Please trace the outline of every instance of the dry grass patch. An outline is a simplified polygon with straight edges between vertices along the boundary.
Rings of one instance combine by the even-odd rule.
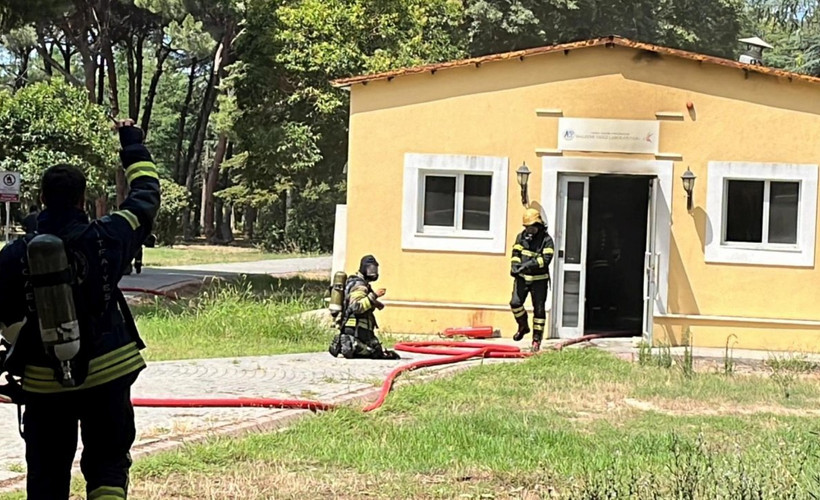
[[[548,476],[538,474],[515,478],[507,474],[496,474],[486,470],[472,470],[456,473],[402,474],[385,473],[369,474],[343,468],[327,468],[308,465],[258,462],[244,464],[241,471],[233,470],[218,474],[208,473],[175,473],[157,481],[140,481],[132,489],[128,497],[141,500],[201,500],[234,499],[238,500],[287,499],[336,499],[341,500],[366,498],[416,500],[436,498],[448,498],[477,499],[482,498],[532,500],[551,497],[556,491],[548,483]]]

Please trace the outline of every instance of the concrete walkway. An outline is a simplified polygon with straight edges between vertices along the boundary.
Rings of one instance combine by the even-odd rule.
[[[329,277],[331,266],[331,257],[308,257],[304,258],[283,259],[240,263],[231,263],[185,266],[170,268],[144,268],[141,274],[135,274],[124,276],[120,283],[122,288],[138,288],[169,291],[186,285],[197,284],[209,278],[216,277],[229,279],[244,274],[264,274],[278,276],[299,273],[308,273],[327,272]]]

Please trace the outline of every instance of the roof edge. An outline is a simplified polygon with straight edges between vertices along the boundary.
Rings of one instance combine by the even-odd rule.
[[[502,61],[548,54],[563,51],[567,51],[600,46],[617,46],[648,51],[694,61],[707,63],[782,78],[816,84],[820,84],[820,78],[765,66],[753,65],[718,57],[642,42],[638,42],[618,36],[608,36],[576,42],[540,47],[453,61],[403,68],[385,72],[332,80],[331,85],[336,88],[348,88],[356,84],[366,84],[373,81],[390,80],[398,77],[469,66]]]

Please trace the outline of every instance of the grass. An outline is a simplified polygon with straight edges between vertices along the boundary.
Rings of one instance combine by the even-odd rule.
[[[304,257],[304,255],[272,253],[268,253],[258,249],[250,247],[203,245],[180,245],[172,247],[165,247],[145,248],[143,257],[144,267],[169,267],[221,263],[245,262],[280,259],[298,257]]]
[[[317,321],[300,317],[303,312],[324,307],[322,297],[327,286],[325,281],[300,278],[279,279],[262,276],[255,276],[239,282],[214,286],[199,297],[172,303],[162,300],[133,308],[139,330],[148,347],[144,352],[147,359],[153,361],[183,359],[265,355],[326,350],[332,333]]]
[[[625,363],[599,351],[571,349],[512,364],[486,364],[448,379],[398,388],[381,411],[366,415],[351,407],[304,420],[284,432],[252,436],[240,440],[220,439],[139,460],[133,468],[132,499],[245,498],[510,498],[667,498],[692,499],[811,498],[820,472],[820,446],[816,434],[820,429],[814,410],[820,397],[820,387],[815,379],[798,378],[792,383],[793,395],[787,399],[771,376],[725,376]]]

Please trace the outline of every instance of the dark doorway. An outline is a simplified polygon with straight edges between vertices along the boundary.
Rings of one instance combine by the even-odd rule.
[[[623,331],[625,336],[638,336],[642,334],[643,318],[644,258],[646,250],[647,224],[650,178],[642,176],[601,175],[589,178],[588,245],[586,268],[586,304],[585,333]]]

